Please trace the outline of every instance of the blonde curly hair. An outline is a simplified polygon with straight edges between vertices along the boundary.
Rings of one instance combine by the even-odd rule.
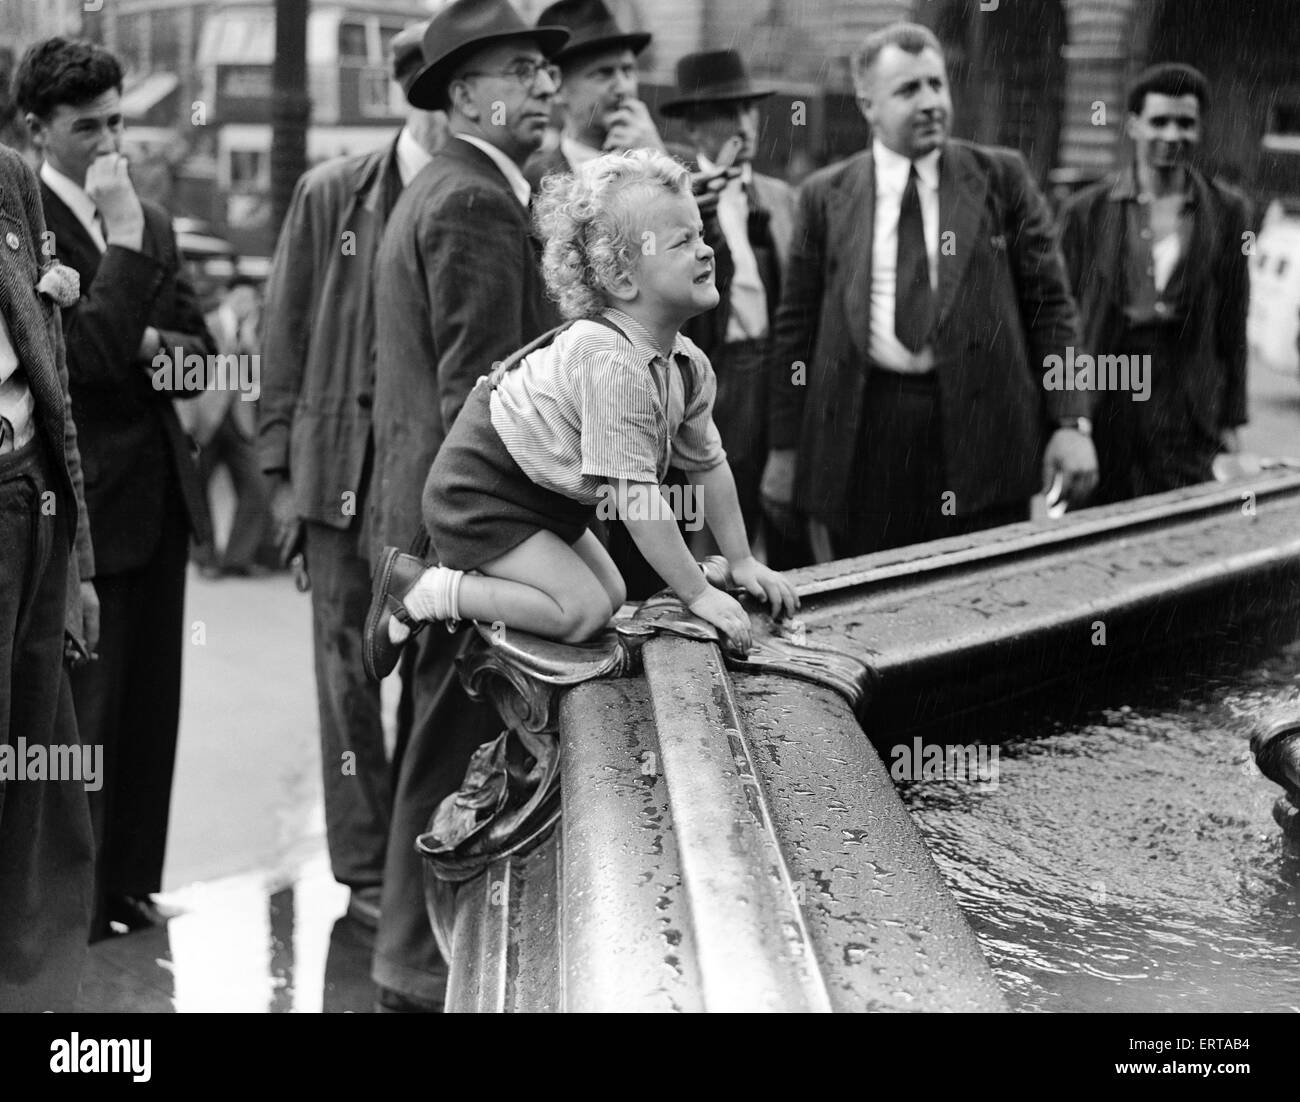
[[[602,155],[571,174],[555,174],[544,179],[535,214],[535,226],[545,245],[541,268],[549,294],[558,304],[563,316],[570,319],[596,317],[608,304],[606,289],[633,266],[642,246],[635,214],[653,194],[690,195],[690,178],[685,166],[664,153],[645,149]]]

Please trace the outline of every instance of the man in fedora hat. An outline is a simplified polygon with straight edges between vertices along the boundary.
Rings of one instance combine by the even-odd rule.
[[[374,411],[375,463],[367,521],[373,562],[386,546],[408,547],[423,530],[421,499],[430,464],[479,375],[560,321],[545,292],[528,213],[531,190],[521,167],[542,143],[558,83],[558,70],[548,61],[571,37],[565,27],[529,26],[505,0],[457,0],[432,18],[424,39],[425,62],[407,93],[413,106],[447,111],[451,138],[398,200],[385,230],[376,265],[375,309],[378,338]],[[398,767],[373,970],[383,1010],[439,1009],[447,976],[425,911],[422,863],[413,843],[442,799],[458,789],[473,751],[499,734],[499,721],[490,708],[469,702],[455,672],[454,661],[471,634],[428,631],[411,647],[402,678],[410,684],[409,738]]]
[[[784,267],[789,257],[793,218],[793,191],[784,181],[754,171],[752,162],[758,144],[759,104],[773,92],[753,85],[739,54],[731,49],[688,54],[677,63],[677,96],[660,107],[663,116],[683,119],[698,169],[708,173],[732,166],[735,171],[718,193],[715,220],[731,262],[719,273],[720,306],[689,323],[688,335],[708,354],[717,375],[718,390],[714,414],[736,483],[739,499],[751,539],[761,532],[769,564],[780,570],[803,565],[809,557],[795,523],[766,523],[758,494],[766,451],[766,363]]]
[[[399,133],[379,151],[333,159],[308,171],[299,181],[281,232],[268,281],[264,317],[262,394],[259,404],[259,462],[272,491],[272,511],[283,556],[301,548],[309,565],[328,848],[335,880],[351,888],[350,916],[373,928],[377,923],[391,809],[391,784],[385,755],[379,689],[366,678],[361,661],[361,628],[369,598],[369,567],[360,527],[374,452],[371,413],[375,388],[373,266],[383,229],[398,197],[446,139],[446,115],[411,108]],[[424,64],[423,41],[426,22],[406,27],[392,40],[393,77],[406,93]]]
[[[638,97],[637,58],[653,38],[647,32],[628,32],[620,28],[602,0],[560,0],[542,11],[538,24],[568,27],[572,37],[553,59],[562,71],[562,85],[558,99],[566,114],[559,144],[538,152],[524,169],[531,184],[536,188],[543,177],[555,172],[568,172],[608,151],[642,148],[664,149],[664,143],[645,104]]]

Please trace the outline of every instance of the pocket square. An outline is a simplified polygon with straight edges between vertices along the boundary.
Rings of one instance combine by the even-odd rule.
[[[1006,251],[1007,247],[1007,240],[1004,234],[995,235],[990,238],[990,244],[993,249],[997,251]]]

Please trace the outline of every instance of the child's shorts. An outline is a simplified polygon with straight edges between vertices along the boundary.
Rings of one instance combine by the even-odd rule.
[[[577,541],[594,518],[597,509],[534,484],[511,457],[490,419],[491,386],[481,379],[469,396],[432,464],[423,492],[423,515],[438,563],[451,569],[474,570],[519,545],[539,530],[551,531],[570,545]]]

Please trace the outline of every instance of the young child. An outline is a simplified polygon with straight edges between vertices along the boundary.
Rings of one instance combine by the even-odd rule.
[[[733,597],[709,584],[691,556],[660,487],[671,460],[686,472],[737,584],[770,602],[773,614],[794,615],[799,602],[790,582],[753,559],[721,440],[710,416],[717,382],[706,356],[678,330],[686,320],[717,305],[712,249],[703,242],[701,218],[684,167],[662,153],[642,150],[600,157],[575,175],[547,179],[536,218],[546,246],[542,265],[549,292],[572,325],[529,346],[473,389],[431,468],[422,507],[438,563],[413,581],[391,548],[379,568],[365,637],[381,677],[396,662],[396,650],[422,620],[497,622],[551,639],[579,643],[600,631],[625,601],[625,584],[607,552],[588,528],[602,500],[616,504],[641,554],[694,613],[720,629],[737,648],[750,647],[749,617]]]

